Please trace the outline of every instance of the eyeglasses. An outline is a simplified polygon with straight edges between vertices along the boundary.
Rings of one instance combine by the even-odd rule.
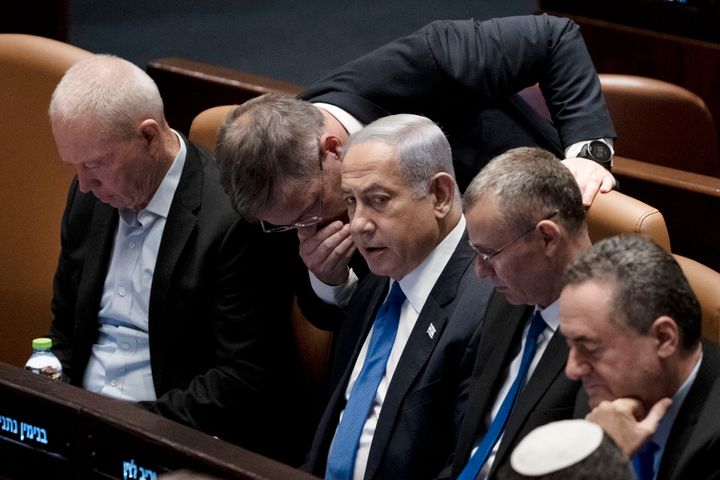
[[[555,210],[549,214],[544,217],[529,229],[518,236],[514,238],[496,250],[490,253],[484,253],[478,250],[477,247],[470,242],[468,242],[471,248],[477,255],[479,259],[486,263],[490,263],[491,260],[501,253],[507,248],[516,242],[536,229],[537,225],[540,221],[548,220],[558,213],[559,213],[559,210]]]
[[[283,232],[295,229],[309,227],[320,223],[325,219],[321,215],[316,215],[301,220],[295,223],[288,225],[278,225],[278,226],[267,223],[260,220],[262,230],[266,233],[274,233]],[[324,190],[323,156],[323,151],[320,147],[320,143],[318,138],[319,156],[319,165],[321,176],[320,205],[319,211],[322,215]]]

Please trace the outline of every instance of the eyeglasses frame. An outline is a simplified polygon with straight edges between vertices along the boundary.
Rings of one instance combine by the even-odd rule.
[[[493,258],[497,256],[513,244],[536,229],[539,223],[543,221],[548,220],[560,212],[559,210],[555,210],[548,214],[538,221],[533,226],[494,251],[488,254],[479,251],[475,245],[473,245],[469,240],[468,243],[477,256],[479,260],[482,260],[485,264],[489,264]]]
[[[261,227],[264,233],[279,233],[300,228],[304,228],[319,224],[326,219],[320,215],[312,216],[290,225],[270,226],[269,228],[263,220],[260,220]],[[320,214],[322,214],[324,195],[324,181],[323,158],[323,151],[320,144],[320,139],[318,139],[319,159],[319,167],[321,175],[320,206]]]

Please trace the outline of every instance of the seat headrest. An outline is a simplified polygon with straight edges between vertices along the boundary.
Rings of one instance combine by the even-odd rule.
[[[605,194],[598,193],[587,213],[587,220],[590,239],[594,243],[602,239],[625,233],[646,234],[667,251],[670,252],[670,240],[664,218],[658,210],[638,200],[616,191],[612,191]]]

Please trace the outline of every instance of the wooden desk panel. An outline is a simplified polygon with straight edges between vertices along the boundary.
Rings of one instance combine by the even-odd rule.
[[[0,469],[0,478],[106,479],[111,478],[155,478],[162,473],[182,469],[188,469],[221,478],[295,480],[311,480],[315,477],[146,411],[131,403],[105,398],[72,386],[55,382],[4,363],[0,363]]]

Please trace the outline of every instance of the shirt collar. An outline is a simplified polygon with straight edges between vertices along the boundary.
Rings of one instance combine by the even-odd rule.
[[[535,305],[535,312],[539,311],[544,320],[547,325],[552,331],[554,333],[558,329],[560,321],[559,312],[559,298],[549,305],[544,309],[542,309]]]
[[[459,222],[451,231],[416,268],[407,274],[399,281],[402,289],[408,301],[414,310],[419,314],[437,281],[439,277],[455,251],[463,236],[466,222],[464,216],[461,216]]]
[[[349,134],[352,135],[363,128],[363,124],[359,122],[356,118],[344,110],[336,106],[325,103],[314,103],[313,105],[326,111],[338,120]]]
[[[172,130],[178,139],[180,147],[178,152],[171,166],[147,206],[136,214],[139,219],[143,212],[148,212],[160,217],[167,218],[174,195],[180,180],[186,158],[187,148],[181,136],[174,130]]]

